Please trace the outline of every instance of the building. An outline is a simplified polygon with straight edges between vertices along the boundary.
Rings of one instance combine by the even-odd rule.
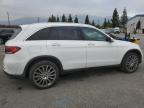
[[[144,35],[144,14],[138,14],[140,15],[136,15],[128,20],[127,25],[127,32],[130,33],[135,33],[135,32],[139,33],[143,33]]]

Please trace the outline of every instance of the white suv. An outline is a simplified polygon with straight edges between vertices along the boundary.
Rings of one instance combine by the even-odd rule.
[[[128,42],[113,39],[108,35],[93,26],[81,24],[65,23],[38,23],[40,24],[23,25],[11,38],[6,44],[5,49],[5,56],[3,64],[3,69],[6,74],[10,76],[19,76],[28,77],[33,84],[37,87],[41,89],[47,88],[53,85],[58,79],[59,75],[70,70],[84,69],[89,68],[96,67],[109,66],[118,65],[124,72],[131,73],[137,70],[139,65],[142,61],[142,53],[138,45]]]

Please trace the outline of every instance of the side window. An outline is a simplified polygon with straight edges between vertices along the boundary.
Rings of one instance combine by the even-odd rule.
[[[46,28],[41,30],[37,32],[27,39],[28,40],[79,40],[81,39],[80,34],[80,30],[79,32],[76,28],[66,27],[52,27],[50,28]]]
[[[49,29],[47,28],[40,30],[39,31],[35,33],[26,40],[47,40],[48,38]]]
[[[61,27],[63,28],[59,28],[57,31],[59,36],[59,40],[81,40],[80,34],[80,30],[79,32],[76,28],[66,27]]]
[[[56,29],[46,28],[44,29],[43,29],[37,32],[27,39],[28,40],[58,40],[58,34]]]
[[[84,35],[85,39],[85,40],[98,41],[106,41],[107,40],[107,36],[99,31],[95,29],[89,28],[82,28],[82,31]]]

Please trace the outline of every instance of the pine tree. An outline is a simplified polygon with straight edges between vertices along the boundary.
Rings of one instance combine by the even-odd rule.
[[[51,22],[51,17],[49,17],[48,20],[48,22]]]
[[[113,13],[112,20],[112,26],[115,27],[119,27],[120,26],[119,15],[116,8],[115,9]]]
[[[89,17],[90,16],[86,15],[85,22],[85,24],[90,24]]]
[[[95,23],[93,19],[92,24],[94,27],[95,25]]]
[[[56,22],[60,22],[59,16],[57,16]]]
[[[60,22],[67,22],[67,20],[64,14],[62,16],[62,21]]]
[[[108,19],[107,23],[107,27],[112,27],[110,20]]]
[[[74,23],[79,23],[78,18],[79,17],[75,16]]]
[[[123,13],[121,17],[121,23],[122,27],[126,28],[125,27],[125,26],[128,20],[127,12],[126,8],[124,8]]]
[[[73,20],[71,14],[69,14],[68,22],[73,22]]]
[[[106,17],[103,24],[104,29],[105,28],[107,27],[107,22]]]
[[[56,22],[56,17],[52,14],[51,18],[51,22]]]

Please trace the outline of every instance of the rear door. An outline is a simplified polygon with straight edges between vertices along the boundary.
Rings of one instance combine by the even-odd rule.
[[[64,70],[73,69],[82,68],[86,67],[86,43],[81,36],[81,32],[80,32],[79,28],[75,27],[52,27],[50,30],[49,37],[51,38],[47,41],[47,45],[49,54],[50,54],[58,58],[62,63]]]

